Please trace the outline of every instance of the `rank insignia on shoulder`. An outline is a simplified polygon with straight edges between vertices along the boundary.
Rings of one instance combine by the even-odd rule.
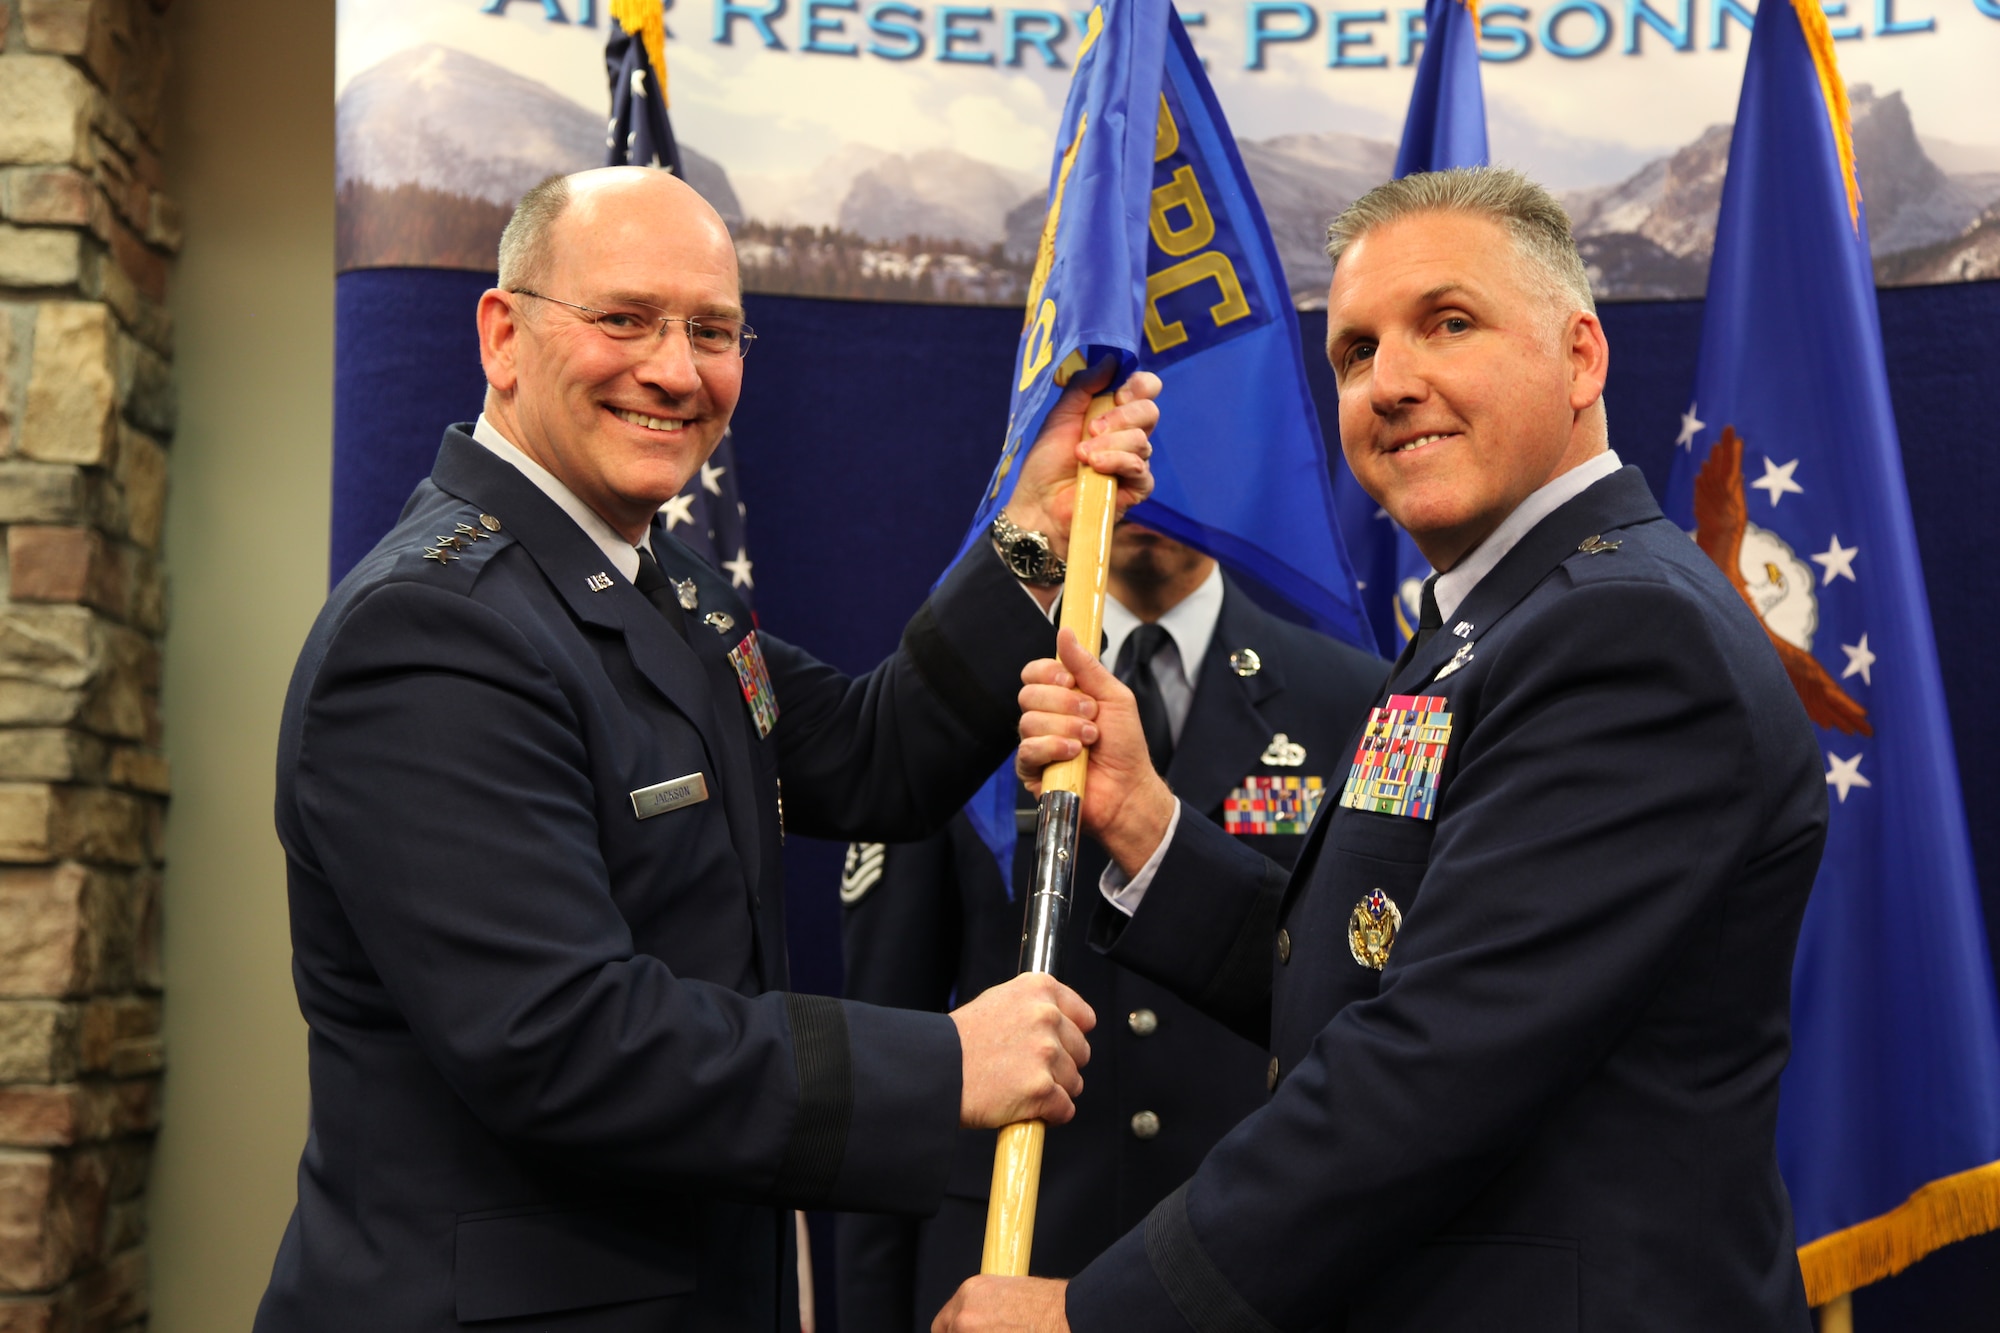
[[[886,846],[882,843],[850,843],[847,849],[839,889],[839,896],[843,904],[851,906],[859,901],[883,876],[886,859]]]
[[[752,629],[726,654],[738,677],[740,688],[761,740],[768,737],[779,716],[778,704],[756,631]]]
[[[1378,887],[1373,889],[1358,902],[1351,913],[1348,932],[1351,953],[1356,962],[1378,972],[1385,966],[1402,923],[1400,911],[1394,902]]]
[[[1618,551],[1622,545],[1622,540],[1607,540],[1599,534],[1593,534],[1580,543],[1576,549],[1579,553],[1594,555]]]
[[[1441,696],[1391,695],[1385,704],[1372,710],[1340,798],[1341,806],[1358,810],[1424,819],[1434,818],[1439,778],[1451,736],[1452,714],[1445,710],[1449,702]]]
[[[1251,775],[1229,793],[1223,804],[1224,830],[1233,835],[1303,834],[1307,832],[1325,793],[1323,779],[1317,776],[1299,777],[1295,776]]]
[[[444,564],[461,558],[452,547],[431,546],[423,548],[423,558]]]
[[[1275,733],[1270,743],[1260,757],[1260,762],[1279,767],[1299,767],[1305,762],[1306,751],[1304,746],[1290,740],[1286,733]]]

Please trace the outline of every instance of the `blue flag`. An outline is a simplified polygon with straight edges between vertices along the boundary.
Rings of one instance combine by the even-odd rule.
[[[1475,0],[1426,0],[1424,40],[1395,167],[1396,178],[1416,173],[1486,165],[1488,150],[1478,47],[1479,23]],[[1363,587],[1363,604],[1383,651],[1393,657],[1416,631],[1421,587],[1431,568],[1412,541],[1361,488],[1343,460],[1338,464],[1334,489],[1350,556]]]
[[[1808,1296],[1816,1306],[1901,1269],[1940,1245],[2000,1226],[2000,1027],[1946,711],[1885,373],[1866,224],[1854,170],[1848,107],[1825,18],[1816,0],[1766,0],[1756,16],[1722,199],[1693,400],[1682,422],[1665,510],[1690,530],[1758,614],[1818,730],[1833,814],[1824,861],[1805,915],[1792,987],[1793,1054],[1782,1084],[1778,1157],[1792,1199]]]
[[[606,51],[612,106],[606,144],[606,166],[640,165],[666,169],[681,177],[684,173],[667,111],[662,0],[613,0]],[[697,474],[661,511],[668,531],[729,577],[737,593],[754,606],[753,566],[747,554],[746,513],[740,495],[731,433],[726,431],[716,449]]]
[[[1032,442],[1067,375],[1114,352],[1122,375],[1144,368],[1163,378],[1162,421],[1153,433],[1155,490],[1131,517],[1218,558],[1235,577],[1321,631],[1372,648],[1335,516],[1327,455],[1305,377],[1297,323],[1274,244],[1222,112],[1179,18],[1166,0],[1110,0],[1091,12],[1058,135],[1045,222],[1014,377],[1014,395],[1005,448],[964,546],[983,540],[992,517],[1012,495],[1018,457]],[[1015,785],[1010,769],[1001,771],[967,810],[1011,886]]]

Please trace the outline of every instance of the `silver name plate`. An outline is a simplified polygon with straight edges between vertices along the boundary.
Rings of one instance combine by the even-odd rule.
[[[691,774],[630,792],[630,797],[636,817],[643,820],[679,808],[707,800],[709,795],[705,775],[700,772]]]

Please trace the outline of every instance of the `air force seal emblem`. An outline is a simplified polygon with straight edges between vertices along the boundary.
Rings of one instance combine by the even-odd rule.
[[[1376,971],[1383,970],[1401,925],[1401,914],[1395,903],[1378,887],[1371,890],[1352,910],[1349,925],[1349,939],[1351,954],[1357,963]]]

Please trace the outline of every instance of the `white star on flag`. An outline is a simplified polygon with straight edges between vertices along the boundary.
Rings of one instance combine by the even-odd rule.
[[[1825,776],[1826,785],[1836,788],[1839,801],[1844,804],[1852,787],[1871,788],[1873,783],[1858,772],[1863,756],[1859,754],[1844,760],[1827,751],[1830,767]]]
[[[1829,585],[1837,577],[1843,577],[1851,582],[1856,581],[1852,567],[1853,561],[1858,553],[1858,547],[1841,547],[1836,534],[1831,537],[1829,548],[1826,552],[1809,556],[1812,561],[1821,565],[1824,571],[1822,587]]]
[[[1766,490],[1774,508],[1783,494],[1804,494],[1803,489],[1793,478],[1799,460],[1793,460],[1782,465],[1777,464],[1767,456],[1764,461],[1765,473],[1760,479],[1750,483],[1751,487]]]
[[[1871,668],[1878,656],[1872,652],[1868,645],[1868,637],[1865,632],[1857,645],[1840,645],[1848,660],[1847,667],[1843,670],[1841,678],[1845,679],[1859,673],[1866,684],[1872,686]]]
[[[754,581],[752,577],[752,563],[747,556],[747,549],[739,547],[736,559],[722,562],[722,568],[731,574],[731,587],[754,587]]]
[[[1681,417],[1681,430],[1675,441],[1676,447],[1687,448],[1691,454],[1695,435],[1707,425],[1696,417],[1697,404],[1691,402],[1689,409]]]
[[[691,507],[694,499],[693,495],[683,494],[671,498],[662,506],[661,513],[665,518],[669,532],[682,523],[692,523]]]
[[[704,462],[700,468],[700,480],[704,489],[719,497],[723,493],[719,484],[720,479],[725,473],[727,469]]]

